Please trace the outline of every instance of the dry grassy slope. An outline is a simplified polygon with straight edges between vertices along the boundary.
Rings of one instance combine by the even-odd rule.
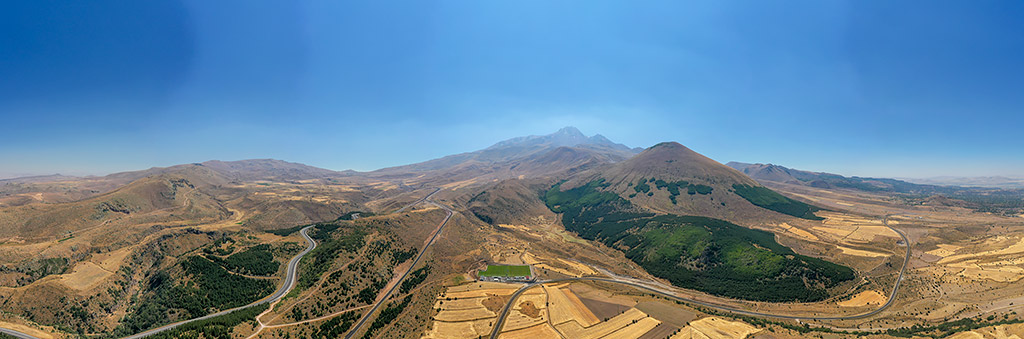
[[[328,178],[348,178],[356,173],[352,171],[341,172],[273,159],[255,159],[253,160],[227,161],[214,160],[201,163],[185,164],[166,167],[156,167],[144,170],[121,172],[101,177],[80,177],[53,175],[0,180],[0,207],[17,206],[33,203],[64,203],[88,198],[112,191],[136,180],[157,175],[176,174],[196,179],[196,176],[213,180],[206,182],[195,180],[194,184],[222,185],[229,182],[265,180],[278,181],[293,181]]]
[[[761,187],[756,181],[734,169],[721,164],[694,151],[676,142],[666,142],[651,147],[634,157],[616,164],[595,169],[576,176],[562,185],[563,189],[576,187],[601,178],[611,185],[606,190],[616,193],[637,205],[660,212],[713,217],[740,223],[747,223],[752,221],[787,220],[793,218],[755,206],[736,194],[731,192],[733,183]],[[652,178],[660,179],[669,182],[682,180],[690,183],[710,186],[714,189],[711,194],[705,195],[697,194],[689,195],[684,187],[677,197],[677,204],[672,204],[667,189],[657,189],[653,183],[648,183],[651,187],[652,196],[642,193],[638,193],[633,189],[639,180]]]
[[[201,163],[185,164],[159,168],[155,167],[145,170],[116,173],[104,177],[111,180],[125,180],[130,181],[159,174],[178,173],[193,171],[192,173],[205,173],[205,176],[218,177],[223,180],[240,181],[269,180],[285,181],[329,177],[344,177],[352,172],[338,172],[306,165],[271,159],[255,159],[253,160],[227,161],[214,160]]]
[[[16,288],[0,287],[0,305],[4,311],[37,323],[54,325],[74,332],[80,330],[90,333],[100,333],[113,329],[132,305],[128,297],[143,288],[149,275],[157,268],[171,269],[175,272],[176,257],[209,243],[221,235],[214,232],[201,232],[191,229],[174,229],[154,237],[143,244],[108,254],[97,254],[87,260],[102,273],[102,277],[95,279],[77,274],[51,275],[25,286]],[[124,256],[117,263],[100,260],[111,256],[120,257]],[[71,286],[82,286],[78,290]]]
[[[545,180],[526,180],[510,179],[486,186],[468,202],[468,207],[471,212],[482,219],[494,224],[526,224],[538,216],[545,216],[552,220],[556,219],[554,213],[549,210],[540,198],[540,194],[551,185]]]
[[[780,166],[772,164],[749,164],[734,162],[730,162],[725,165],[738,170],[752,178],[759,180],[766,180],[779,182],[796,183],[800,183],[800,180],[793,176],[790,169]]]
[[[138,223],[143,220],[150,219],[170,222],[175,221],[201,219],[214,221],[227,217],[230,213],[221,207],[215,199],[197,189],[193,181],[178,175],[159,175],[138,180],[112,192],[84,200],[74,202],[57,204],[32,204],[10,208],[0,209],[0,237],[7,238],[22,239],[29,242],[49,240],[70,235],[68,233],[96,227],[122,225],[126,223]]]

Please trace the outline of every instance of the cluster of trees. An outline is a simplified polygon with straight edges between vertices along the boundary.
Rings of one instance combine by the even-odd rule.
[[[670,196],[677,196],[681,194],[680,191],[681,188],[687,188],[687,194],[693,195],[698,194],[705,195],[710,194],[714,189],[710,186],[699,184],[693,184],[686,181],[682,181],[667,182],[663,180],[651,178],[650,181],[653,181],[658,189],[666,189],[670,194]]]
[[[267,230],[266,232],[274,234],[280,236],[287,236],[296,232],[300,231],[300,230],[309,225],[298,225],[300,226],[296,226],[288,228],[272,230]]]
[[[66,273],[70,266],[69,258],[57,257],[41,259],[24,264],[12,269],[6,266],[0,266],[0,272],[8,272],[12,271],[24,273],[27,277],[20,277],[16,279],[19,286],[26,285],[49,275],[62,274]]]
[[[640,229],[634,229],[624,242],[629,244],[626,256],[653,274],[666,279],[679,286],[692,287],[706,292],[730,297],[766,301],[817,301],[829,297],[826,289],[856,277],[853,269],[815,258],[800,255],[777,243],[771,233],[742,227],[725,221],[704,217],[665,215],[647,219],[647,225]]]
[[[430,270],[430,266],[425,266],[412,272],[402,283],[399,290],[401,294],[407,293],[425,280],[429,274]]]
[[[223,256],[231,254],[235,249],[234,244],[234,240],[229,237],[225,236],[215,240],[213,243],[202,249],[205,254],[214,254]],[[231,243],[225,248],[222,246],[227,243]]]
[[[411,301],[411,295],[404,298],[401,302],[393,303],[382,311],[364,334],[362,338],[371,338],[375,332],[394,321],[398,316],[408,305]]]
[[[267,309],[268,305],[264,304],[239,310],[223,315],[182,325],[170,330],[159,333],[148,337],[158,339],[185,338],[232,339],[233,328],[244,322],[251,321],[255,321],[255,317]]]
[[[404,262],[412,258],[417,254],[418,250],[412,247],[407,250],[392,249],[391,259],[392,257],[391,264],[396,265],[400,263]]]
[[[359,319],[360,315],[354,311],[350,311],[323,322],[316,330],[311,337],[314,338],[341,338],[345,332],[349,330],[354,323]]]
[[[641,178],[636,185],[633,186],[634,189],[636,193],[649,193],[651,188],[647,183],[648,180],[644,178]]]
[[[636,184],[630,183],[635,192],[629,196],[631,198],[640,193],[645,193],[649,196],[654,195],[651,191],[651,187],[649,183],[654,183],[656,189],[666,189],[670,194],[670,199],[674,205],[677,203],[677,198],[681,193],[681,189],[686,188],[687,194],[691,195],[698,194],[705,195],[709,194],[713,191],[713,187],[701,184],[693,184],[683,180],[670,182],[660,179],[653,178],[641,178]]]
[[[763,187],[757,187],[748,185],[734,184],[733,187],[735,193],[753,204],[763,208],[800,218],[811,220],[822,220],[824,219],[813,214],[820,209],[814,206],[788,198],[770,189]]]
[[[976,318],[966,318],[928,326],[916,325],[909,327],[887,330],[886,334],[897,337],[909,337],[922,336],[934,338],[946,338],[956,333],[991,326],[1024,322],[1024,319],[1010,319],[1005,314],[1002,320],[997,320],[993,314],[986,319]]]
[[[184,286],[176,286],[179,290],[172,298],[174,308],[182,308],[197,316],[208,314],[211,310],[231,308],[251,303],[273,292],[274,288],[273,282],[268,280],[253,279],[230,273],[222,267],[205,258],[198,256],[193,256],[185,260],[182,264],[184,270],[191,278],[190,282]]]
[[[358,292],[356,296],[356,300],[360,302],[365,304],[369,304],[373,302],[376,298],[380,290],[388,283],[384,280],[374,279],[372,283]]]
[[[319,245],[302,259],[302,273],[299,277],[294,291],[301,291],[311,286],[320,279],[321,275],[330,269],[330,268],[340,252],[355,252],[365,245],[364,239],[366,232],[361,229],[352,229],[335,237],[331,237],[331,232],[338,229],[337,225],[318,225],[310,236],[319,241]]]
[[[742,227],[722,220],[693,216],[659,215],[637,212],[628,201],[614,194],[597,190],[606,187],[601,179],[573,189],[561,191],[558,183],[545,194],[546,204],[554,211],[562,214],[562,220],[567,229],[586,239],[600,241],[609,246],[624,250],[627,257],[657,276],[667,279],[676,285],[690,287],[714,294],[744,299],[770,301],[815,301],[827,298],[827,289],[855,277],[853,269],[822,260],[796,254],[790,249],[777,243],[771,233]]]
[[[233,254],[224,259],[212,256],[207,258],[213,261],[236,273],[265,276],[274,274],[278,271],[280,264],[274,260],[274,257],[269,244],[261,244],[249,248],[244,251]]]
[[[187,283],[178,283],[165,271],[160,271],[150,277],[146,285],[147,293],[137,306],[126,315],[119,326],[111,333],[115,336],[122,336],[138,332],[168,322],[168,313],[174,310],[180,318],[192,318],[205,315],[219,309],[226,309],[245,305],[273,292],[274,288],[273,282],[267,280],[253,279],[230,273],[223,267],[201,256],[192,256],[183,261],[181,265],[183,272],[191,278]]]

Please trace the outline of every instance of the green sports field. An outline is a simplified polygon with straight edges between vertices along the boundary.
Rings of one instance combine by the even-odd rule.
[[[526,265],[488,265],[487,269],[479,272],[479,276],[484,277],[504,277],[527,276],[531,276],[530,266]]]

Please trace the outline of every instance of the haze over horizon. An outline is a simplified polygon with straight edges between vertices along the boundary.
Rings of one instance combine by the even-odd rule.
[[[1017,2],[963,2],[809,1],[785,8],[747,2],[649,3],[642,5],[586,2],[498,4],[463,1],[395,6],[373,3],[292,2],[276,3],[180,1],[126,2],[104,0],[86,4],[45,1],[4,3],[0,22],[0,177],[53,174],[94,175],[211,160],[273,158],[336,170],[372,170],[477,150],[511,137],[549,134],[564,126],[576,126],[587,135],[600,134],[631,147],[647,147],[662,141],[676,141],[719,162],[773,163],[796,169],[875,177],[1018,176],[1024,172],[1022,125],[1024,61],[1024,4]]]

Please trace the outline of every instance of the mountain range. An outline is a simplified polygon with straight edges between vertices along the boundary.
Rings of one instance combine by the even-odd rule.
[[[164,324],[254,302],[273,289],[270,282],[307,239],[315,239],[316,249],[298,263],[297,287],[274,318],[296,325],[323,315],[344,315],[316,327],[287,332],[300,338],[310,330],[341,335],[333,326],[351,326],[355,313],[343,313],[386,301],[381,294],[389,284],[407,291],[426,279],[433,282],[431,293],[407,293],[402,302],[393,301],[381,314],[399,312],[398,305],[415,305],[416,321],[431,319],[435,296],[452,282],[466,281],[482,263],[506,262],[531,263],[546,277],[566,277],[584,261],[609,272],[687,289],[707,299],[756,301],[764,303],[827,302],[859,288],[882,289],[893,268],[873,258],[890,259],[884,248],[900,245],[889,236],[845,240],[836,248],[818,228],[835,226],[841,211],[821,209],[807,193],[820,189],[831,193],[857,191],[909,203],[909,208],[946,206],[1020,215],[1020,191],[991,188],[968,188],[918,184],[892,179],[864,178],[797,170],[771,164],[720,163],[677,142],[664,142],[640,150],[566,126],[552,134],[509,139],[480,150],[370,172],[336,171],[278,160],[209,161],[92,177],[46,176],[0,180],[0,273],[0,309],[29,323],[60,327],[56,332],[132,334]],[[423,267],[401,266],[429,246],[437,220],[443,220],[437,231],[450,222]],[[877,233],[885,228],[866,217],[856,223]],[[870,253],[867,259],[852,259],[847,253]],[[401,269],[415,277],[402,282]],[[420,331],[412,322],[404,334]]]

